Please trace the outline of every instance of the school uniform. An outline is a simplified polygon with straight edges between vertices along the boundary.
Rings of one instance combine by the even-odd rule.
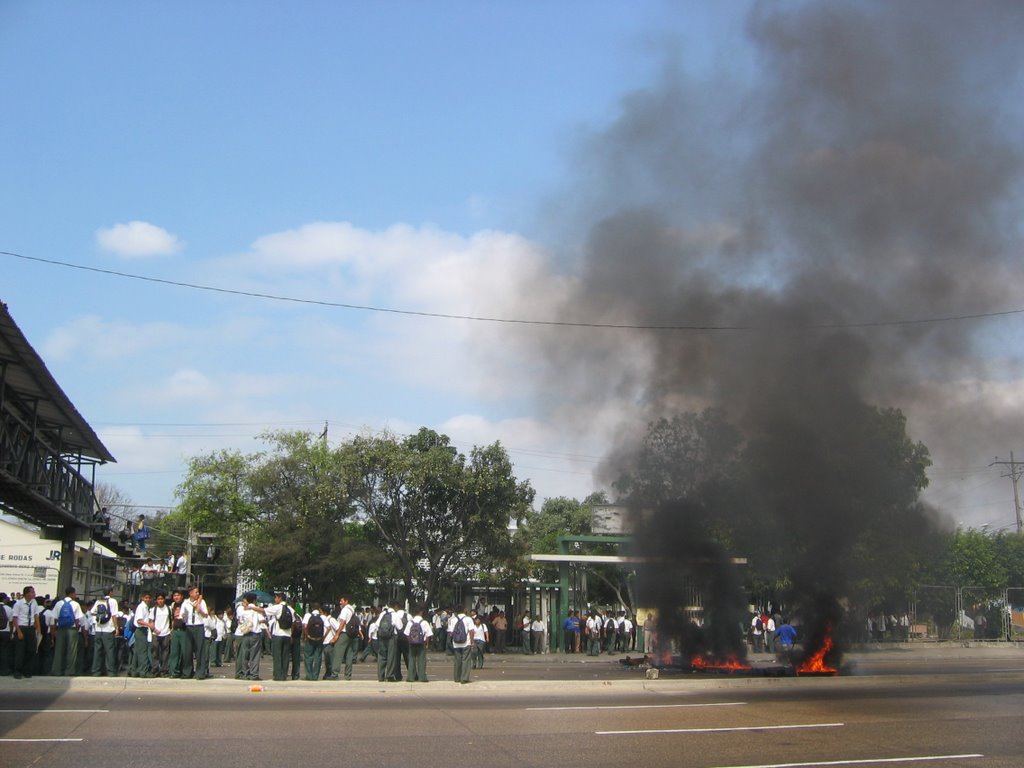
[[[116,599],[109,597],[102,597],[95,602],[89,612],[90,620],[93,626],[92,630],[93,642],[92,667],[91,676],[115,676],[117,672],[116,659],[116,646],[115,637],[117,633],[117,617],[120,611]],[[99,605],[105,605],[107,609],[107,622],[99,622]]]
[[[169,661],[169,678],[189,678],[193,677],[192,660],[192,646],[191,637],[187,628],[187,621],[189,608],[187,601],[180,604],[171,603],[171,627]]]
[[[475,632],[474,642],[472,648],[472,668],[478,668],[482,669],[484,666],[484,654],[488,636],[488,629],[482,620],[479,624],[474,624]]]
[[[281,628],[280,623],[281,617],[287,612],[291,612],[290,607],[284,602],[268,606],[265,610],[271,631],[272,676],[274,680],[282,681],[286,679],[288,661],[291,651],[291,639],[292,635],[291,628]]]
[[[190,666],[194,660],[194,676],[196,680],[206,679],[209,675],[208,671],[209,659],[209,646],[206,628],[206,621],[209,615],[205,599],[200,598],[196,603],[187,598],[184,603],[187,608],[186,624],[192,643],[192,651],[193,659],[189,661]]]
[[[331,615],[324,615],[325,635],[322,644],[322,656],[324,667],[324,680],[337,680],[339,676],[337,653],[337,645],[339,634],[339,620]]]
[[[325,637],[327,630],[327,620],[318,608],[303,615],[305,647],[305,681],[318,681],[323,655],[323,640],[308,637],[310,620],[314,617],[318,617],[324,626]]]
[[[132,620],[134,627],[131,660],[128,671],[128,677],[147,677],[151,675],[152,667],[150,653],[150,630],[148,626],[151,609],[145,602],[140,602],[133,615]]]
[[[408,678],[408,682],[428,682],[426,671],[426,647],[434,633],[430,623],[417,614],[407,623],[404,633],[409,642],[410,662]],[[422,633],[422,642],[413,642],[413,629],[417,625]]]
[[[27,601],[23,598],[15,602],[11,611],[13,676],[17,679],[32,677],[34,666],[34,658],[37,642],[37,632],[40,628],[39,616],[41,612],[41,607],[35,600]]]
[[[155,603],[149,610],[149,619],[152,628],[149,634],[151,671],[152,676],[157,677],[167,676],[169,672],[169,657],[172,628],[172,607],[165,603],[162,607]]]
[[[78,659],[81,640],[79,633],[83,620],[83,613],[77,600],[70,597],[65,597],[55,603],[53,609],[56,620],[56,634],[54,644],[54,657],[52,667],[52,674],[56,676],[70,676],[76,674],[78,666]],[[72,621],[71,625],[62,627],[62,610],[65,616],[70,616]],[[69,608],[64,609],[67,603]]]
[[[470,663],[470,652],[473,642],[475,628],[473,622],[464,613],[458,612],[450,624],[449,635],[452,640],[454,658],[453,665],[453,680],[457,683],[469,683],[471,670]],[[461,623],[465,629],[466,640],[461,641],[455,639],[456,627]]]
[[[335,678],[343,667],[345,679],[351,681],[353,673],[353,667],[359,640],[358,633],[354,636],[349,633],[348,629],[355,615],[355,609],[350,603],[342,607],[338,618],[339,626],[339,633],[335,654]],[[353,628],[358,629],[358,619],[353,624]]]

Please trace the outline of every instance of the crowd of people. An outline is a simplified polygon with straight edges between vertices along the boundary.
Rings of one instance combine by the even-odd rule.
[[[332,604],[312,603],[303,609],[288,602],[283,594],[275,595],[272,602],[260,604],[253,593],[244,594],[238,603],[217,610],[205,600],[198,587],[149,588],[167,576],[178,579],[177,558],[171,553],[151,580],[142,580],[137,602],[118,601],[112,586],[98,599],[80,600],[73,586],[60,599],[37,598],[31,586],[13,601],[0,593],[0,674],[21,678],[36,675],[73,675],[187,678],[201,680],[211,677],[211,669],[232,665],[236,679],[259,680],[262,657],[271,655],[273,680],[351,680],[354,663],[374,658],[379,682],[427,681],[426,650],[444,651],[453,661],[453,681],[468,682],[470,670],[484,667],[487,653],[505,653],[510,640],[525,653],[547,653],[549,628],[542,615],[525,612],[510,621],[499,607],[464,610],[455,606],[429,611],[424,607],[407,610],[400,604],[358,608],[345,597]],[[573,633],[588,637],[587,653],[629,651],[637,641],[635,627],[623,612],[592,612],[584,623],[571,611],[570,651],[583,652]]]

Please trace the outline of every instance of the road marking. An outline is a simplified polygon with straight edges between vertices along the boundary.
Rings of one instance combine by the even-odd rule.
[[[721,767],[724,768],[814,768],[826,766],[839,766],[885,764],[948,760],[981,758],[985,755],[975,753],[973,754],[914,756],[887,758],[810,762],[797,762]]]
[[[759,731],[794,729],[821,728],[844,727],[845,723],[820,723],[815,724],[770,725],[764,726],[705,728],[671,729],[630,730],[608,731],[596,731],[595,735],[617,735],[701,733],[726,732]]]
[[[610,710],[633,709],[678,708],[692,708],[746,705],[746,702],[725,702],[721,703],[702,703],[680,704],[638,705],[618,705],[584,706],[540,707],[534,707],[526,708],[526,711],[562,711],[585,710]]]
[[[0,714],[7,712],[18,712],[22,713],[31,712],[41,715],[51,712],[55,714],[70,714],[75,713],[88,714],[103,713],[110,712],[110,710],[0,710]]]
[[[0,738],[0,743],[21,742],[19,743],[54,742],[81,742],[85,740],[82,738]]]

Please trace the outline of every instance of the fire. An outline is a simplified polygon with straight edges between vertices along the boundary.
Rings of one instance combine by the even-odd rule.
[[[815,674],[834,675],[838,674],[838,669],[828,666],[825,662],[825,658],[834,646],[831,634],[831,624],[825,626],[825,635],[821,647],[812,654],[804,659],[802,663],[796,668],[796,674]]]
[[[740,661],[732,654],[724,660],[718,660],[699,655],[694,655],[690,661],[690,665],[693,669],[706,670],[743,671],[752,669],[750,666]]]

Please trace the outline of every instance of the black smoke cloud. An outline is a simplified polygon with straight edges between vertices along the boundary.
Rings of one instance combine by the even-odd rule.
[[[539,340],[554,391],[571,394],[577,415],[620,407],[624,415],[598,478],[607,485],[629,464],[648,421],[708,406],[722,407],[748,439],[772,446],[763,524],[792,536],[809,527],[819,535],[792,548],[821,594],[842,594],[844,541],[868,522],[855,498],[834,499],[833,455],[861,468],[865,487],[873,483],[870,435],[859,428],[867,405],[901,408],[910,417],[909,432],[946,463],[975,464],[1010,448],[1024,421],[1003,399],[965,395],[988,381],[995,390],[1022,375],[1020,353],[999,354],[999,344],[1020,334],[1021,317],[918,322],[1021,308],[1021,56],[1024,7],[1012,2],[827,2],[754,5],[745,31],[756,52],[754,70],[694,80],[670,62],[654,86],[625,96],[618,120],[586,141],[576,157],[580,181],[557,208],[584,233],[578,257],[563,265],[573,281],[559,320],[721,329],[553,332]],[[923,515],[906,527],[928,524]]]

